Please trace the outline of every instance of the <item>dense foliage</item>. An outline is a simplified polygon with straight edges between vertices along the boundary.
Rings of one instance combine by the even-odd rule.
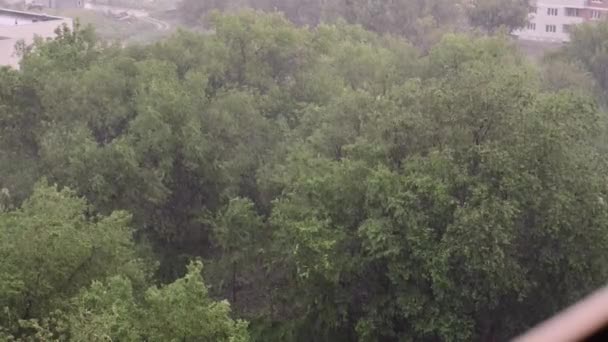
[[[281,12],[294,24],[314,27],[322,23],[341,21],[359,25],[369,30],[382,34],[388,33],[405,37],[417,47],[425,51],[440,40],[441,36],[447,31],[465,31],[472,27],[491,33],[504,28],[508,33],[526,25],[530,8],[529,1],[525,0],[473,0],[469,1],[459,0],[346,0],[181,0],[178,4],[178,14],[185,24],[193,26],[205,23],[208,16],[213,10],[226,11],[247,7],[258,10]]]
[[[604,21],[583,24],[573,27],[571,34],[572,40],[556,52],[546,56],[547,64],[556,63],[560,65],[559,70],[573,70],[580,71],[559,78],[564,79],[573,80],[575,76],[579,79],[569,83],[579,84],[583,82],[580,75],[584,75],[588,79],[592,80],[591,84],[587,81],[587,86],[582,88],[591,89],[597,97],[602,105],[608,105],[607,97],[608,93],[608,70],[606,66],[608,62],[608,22]]]
[[[527,0],[476,0],[471,2],[467,12],[470,21],[473,26],[479,27],[489,32],[493,32],[498,29],[503,28],[510,32],[516,29],[524,27],[527,22],[530,9],[530,2]]]
[[[256,10],[281,12],[292,22],[298,25],[303,25],[314,27],[322,23],[345,21],[351,24],[360,25],[367,29],[381,34],[388,33],[406,37],[418,47],[427,49],[439,40],[442,34],[447,31],[461,30],[468,24],[462,1],[440,0],[395,0],[391,1],[377,0],[228,0],[181,0],[178,6],[178,12],[180,16],[187,25],[196,26],[206,22],[210,13],[215,10],[224,11],[229,11],[246,6]]]
[[[0,69],[0,327],[0,339],[63,341],[504,341],[604,283],[608,273],[608,223],[604,116],[593,99],[578,90],[574,78],[563,78],[564,86],[540,86],[545,74],[528,64],[506,37],[471,37],[447,33],[438,43],[420,50],[404,40],[341,23],[299,29],[281,16],[248,11],[233,15],[213,15],[211,34],[183,32],[151,46],[120,47],[99,43],[90,29],[62,30],[54,41],[40,41],[25,51],[20,71]]]

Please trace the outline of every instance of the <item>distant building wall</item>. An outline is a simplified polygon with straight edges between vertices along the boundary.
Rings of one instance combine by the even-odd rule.
[[[569,40],[570,31],[573,26],[587,21],[596,20],[608,17],[608,0],[541,0],[531,2],[533,10],[530,14],[528,26],[513,33],[523,39],[560,42],[564,42]]]

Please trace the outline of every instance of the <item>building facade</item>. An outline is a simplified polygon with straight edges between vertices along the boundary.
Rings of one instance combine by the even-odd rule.
[[[532,8],[528,25],[524,28],[514,33],[522,39],[558,42],[565,42],[569,40],[569,32],[572,26],[588,21],[599,20],[608,18],[608,0],[538,0],[531,3]]]
[[[15,45],[20,41],[31,44],[36,36],[43,38],[50,38],[55,37],[55,30],[64,24],[73,29],[73,21],[69,18],[58,17],[37,13],[31,13],[4,9],[0,9],[0,65],[11,66],[15,68],[19,67],[20,57],[16,54]]]

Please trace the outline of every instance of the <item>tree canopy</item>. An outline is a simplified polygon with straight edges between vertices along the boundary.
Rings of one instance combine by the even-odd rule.
[[[122,47],[101,42],[90,28],[61,29],[56,39],[38,42],[25,50],[20,70],[0,69],[0,339],[26,341],[472,341],[507,340],[603,284],[608,274],[608,235],[606,135],[605,115],[594,97],[575,84],[588,84],[574,66],[549,81],[544,70],[528,62],[507,36],[476,36],[448,33],[424,46],[375,26],[376,33],[344,21],[307,27],[296,26],[279,13],[265,14],[250,10],[230,14],[212,13],[212,30],[203,34],[185,31],[152,45]],[[407,6],[416,2],[352,2],[354,15],[370,15],[372,6]],[[429,2],[419,11],[439,16]],[[392,22],[377,18],[378,25]]]
[[[491,33],[501,28],[506,29],[509,33],[517,29],[524,27],[527,22],[531,6],[529,0],[475,0],[471,2],[470,6],[467,10],[467,14],[471,24],[484,30]]]
[[[427,49],[439,40],[444,32],[463,29],[466,25],[464,1],[433,0],[395,0],[391,1],[375,0],[223,0],[181,0],[178,6],[178,12],[183,21],[189,25],[201,25],[208,21],[209,14],[215,10],[230,12],[243,7],[267,12],[282,13],[294,24],[314,27],[323,23],[332,23],[342,21],[361,26],[376,33],[398,35],[406,38],[422,49]]]
[[[584,71],[574,75],[585,75],[587,79],[592,79],[591,87],[596,86],[596,89],[592,89],[601,104],[606,106],[606,94],[608,94],[608,71],[606,67],[608,59],[608,51],[606,43],[608,40],[608,24],[602,20],[598,22],[576,25],[571,33],[571,40],[556,52],[551,54],[546,57],[546,64],[559,63],[569,65],[571,70],[572,68]],[[569,77],[569,84],[577,85],[579,82]]]

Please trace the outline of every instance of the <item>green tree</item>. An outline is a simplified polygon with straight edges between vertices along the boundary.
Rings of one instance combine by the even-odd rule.
[[[100,341],[115,340],[136,341],[140,340],[155,341],[211,341],[248,342],[247,325],[244,321],[235,321],[230,318],[230,305],[226,302],[218,302],[210,299],[201,275],[203,265],[199,262],[189,264],[187,275],[173,283],[159,288],[153,287],[147,290],[142,301],[135,296],[130,282],[126,278],[114,277],[105,284],[97,281],[88,289],[82,292],[74,301],[74,311],[69,317],[72,330],[72,341]]]
[[[225,10],[228,1],[224,0],[181,0],[178,5],[178,11],[185,22],[192,25],[200,24],[206,15],[213,10]]]
[[[321,340],[396,340],[404,335],[414,340],[481,340],[506,339],[600,285],[606,272],[602,246],[607,238],[606,211],[602,209],[606,188],[601,184],[606,163],[593,146],[598,133],[599,113],[591,100],[571,94],[540,94],[522,61],[502,39],[472,40],[460,37],[448,37],[430,53],[428,79],[396,88],[382,112],[367,110],[359,117],[360,131],[350,132],[346,121],[340,121],[341,137],[353,136],[341,142],[342,152],[338,157],[324,151],[327,144],[316,144],[311,140],[288,157],[283,194],[274,206],[271,221],[275,229],[275,245],[283,254],[284,267],[292,274],[276,295],[293,304],[278,316],[291,317],[283,322],[294,340],[308,340],[311,325]],[[564,213],[566,207],[585,212],[583,216]],[[577,251],[584,249],[594,256],[588,260]],[[556,284],[547,279],[568,279]]]
[[[293,341],[506,340],[603,283],[607,270],[605,118],[588,94],[594,86],[578,69],[588,70],[597,51],[585,52],[591,57],[549,60],[561,70],[550,75],[527,62],[506,36],[475,37],[444,33],[442,1],[351,1],[342,16],[359,27],[340,22],[299,29],[280,15],[250,11],[212,15],[208,33],[180,32],[156,45],[120,47],[101,44],[89,30],[60,30],[56,40],[40,41],[25,53],[21,70],[0,70],[0,190],[0,231],[0,256],[9,261],[0,265],[1,320],[8,333],[32,340],[72,339],[159,340],[244,339],[245,324],[230,319],[224,298],[232,299],[235,316],[247,319],[252,340]],[[149,246],[160,264],[152,289],[140,281],[147,268],[136,261],[134,249]],[[43,176],[60,187],[39,186],[25,205],[18,205],[32,190],[33,181]],[[200,266],[185,267],[194,257],[205,260],[209,293],[200,277]],[[282,4],[291,11],[299,6],[291,1]],[[412,43],[385,33],[409,36]],[[456,28],[457,16],[445,22]],[[338,4],[329,0],[320,7]]]
[[[8,68],[2,68],[0,72],[0,146],[0,187],[6,189],[11,195],[10,199],[11,205],[16,205],[28,197],[31,188],[39,176],[37,156],[39,134],[42,127],[41,117],[45,114],[41,111],[36,97],[18,72]]]
[[[471,24],[484,30],[489,33],[493,33],[504,27],[509,33],[524,26],[527,22],[530,9],[530,3],[526,0],[474,0],[467,10],[467,15]]]
[[[350,23],[361,25],[367,29],[380,33],[388,33],[404,37],[418,46],[425,50],[437,42],[444,33],[462,28],[461,19],[463,17],[461,1],[434,0],[428,1],[402,0],[392,1],[368,0],[331,0],[326,2],[325,6],[326,17],[342,17]]]
[[[606,64],[608,60],[608,51],[605,43],[608,39],[608,23],[601,21],[596,23],[581,24],[574,27],[570,35],[570,42],[567,43],[557,52],[548,56],[547,62],[554,63],[565,61],[567,63],[573,64],[582,69],[592,77],[601,90],[601,95],[597,97],[600,103],[605,104],[605,98],[608,91],[608,72],[606,69]]]
[[[116,212],[107,217],[94,215],[86,201],[76,196],[72,190],[66,189],[61,190],[41,182],[35,189],[31,197],[18,209],[0,214],[0,253],[3,261],[0,267],[0,305],[3,309],[0,319],[0,325],[19,336],[23,331],[19,329],[19,320],[44,319],[53,311],[65,308],[66,301],[93,280],[119,274],[123,274],[138,282],[144,280],[143,267],[136,257],[129,226],[130,216],[123,212]]]
[[[240,198],[233,198],[225,209],[212,219],[212,230],[215,243],[223,255],[219,257],[217,265],[218,271],[227,284],[230,301],[232,305],[237,305],[239,290],[242,286],[243,273],[247,272],[246,279],[255,278],[254,270],[245,268],[256,264],[256,259],[259,259],[263,245],[268,234],[262,218],[255,212],[254,203],[249,200]]]
[[[143,331],[139,325],[143,315],[137,304],[131,282],[121,277],[112,277],[105,282],[95,281],[88,288],[84,289],[76,296],[72,300],[73,307],[68,315],[67,320],[70,326],[70,336],[72,341],[89,341],[93,342],[110,340],[133,341],[141,339]]]

